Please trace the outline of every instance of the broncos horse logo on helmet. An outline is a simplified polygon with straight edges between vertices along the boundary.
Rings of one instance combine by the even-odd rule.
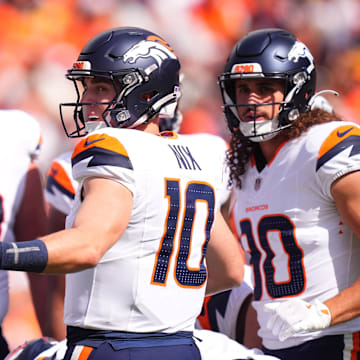
[[[309,63],[309,65],[307,68],[307,72],[310,74],[314,68],[314,59],[312,55],[309,50],[304,43],[297,41],[296,41],[293,46],[290,50],[288,54],[288,60],[297,63],[300,59],[301,58],[307,58]]]
[[[176,55],[165,46],[158,42],[145,40],[143,40],[135,45],[124,54],[124,62],[135,63],[137,59],[141,57],[145,58],[150,57],[154,58],[159,67],[163,61],[167,58],[172,57],[170,58],[176,59]]]

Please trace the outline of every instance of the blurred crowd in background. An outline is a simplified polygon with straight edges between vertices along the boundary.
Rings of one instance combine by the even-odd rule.
[[[344,119],[360,123],[360,16],[360,0],[354,0],[98,0],[0,0],[0,107],[22,109],[33,115],[41,123],[43,140],[40,168],[45,173],[52,159],[63,151],[71,149],[74,145],[74,140],[67,139],[63,131],[59,116],[59,103],[75,101],[72,83],[65,79],[65,73],[72,65],[85,43],[96,34],[108,28],[120,26],[136,26],[146,28],[164,37],[174,48],[182,63],[183,83],[183,95],[180,107],[184,115],[181,129],[182,133],[205,132],[218,134],[227,139],[228,133],[222,111],[220,94],[217,84],[217,77],[223,70],[227,55],[235,42],[250,30],[267,27],[282,27],[294,33],[307,45],[314,56],[318,70],[318,90],[331,89],[338,91],[340,96],[326,95],[336,111]],[[15,335],[17,320],[10,316],[7,320]],[[9,336],[11,346],[23,340]],[[16,306],[18,298],[10,306]],[[35,320],[30,313],[30,321]]]
[[[318,66],[318,89],[333,89],[339,92],[340,96],[327,95],[328,99],[344,119],[358,122],[360,118],[360,0],[160,0],[2,0],[0,6],[0,108],[18,108],[29,112],[36,117],[41,124],[43,133],[43,148],[39,167],[45,172],[54,156],[73,147],[74,142],[66,138],[60,122],[58,107],[59,102],[74,101],[73,85],[64,76],[87,41],[96,34],[111,27],[124,26],[137,26],[146,28],[162,36],[172,45],[182,62],[182,71],[184,75],[181,108],[184,116],[181,131],[185,133],[204,132],[216,133],[226,138],[228,134],[222,112],[220,94],[217,84],[217,77],[222,71],[226,57],[235,42],[247,32],[256,28],[271,27],[282,27],[292,32],[308,45]]]

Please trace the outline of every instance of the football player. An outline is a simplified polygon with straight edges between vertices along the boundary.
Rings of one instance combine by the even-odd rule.
[[[48,206],[48,226],[49,232],[53,232],[61,230],[65,228],[66,217],[69,213],[73,204],[78,183],[72,176],[71,161],[72,152],[65,152],[53,160],[48,172],[45,190],[45,198]],[[58,275],[57,276],[51,275],[48,286],[47,297],[47,305],[46,309],[47,319],[43,333],[50,337],[61,341],[66,335],[66,330],[63,322],[58,320],[63,318],[62,314],[64,291],[64,276]],[[163,136],[179,136],[183,137],[185,135],[174,134],[179,131],[182,120],[182,114],[178,107],[179,99],[176,103],[170,104],[161,109],[159,116],[159,129]],[[189,136],[196,137],[196,141],[200,144],[203,140],[207,141],[213,139],[213,146],[217,147],[216,151],[224,155],[224,165],[225,163],[225,156],[228,146],[220,137],[204,134],[188,135]],[[230,190],[226,181],[223,182],[224,187],[219,193],[219,205],[225,218],[229,215],[224,210],[227,206],[230,195]],[[183,75],[180,73],[180,82]],[[228,172],[223,175],[228,176]]]
[[[46,217],[41,177],[36,161],[40,151],[41,142],[40,127],[34,118],[25,112],[17,110],[0,110],[0,121],[3,135],[0,145],[2,172],[0,179],[0,243],[16,249],[16,242],[21,242],[33,239],[35,237],[45,234],[46,230]],[[29,274],[30,286],[36,312],[40,319],[40,313],[45,297],[43,292],[42,277],[37,274]],[[8,311],[9,297],[8,271],[0,271],[0,323],[1,325]],[[0,359],[3,359],[9,350],[0,328]]]
[[[236,202],[234,206],[235,225],[253,270],[254,288],[254,306],[257,312],[264,352],[285,359],[348,359],[359,357],[360,303],[360,263],[358,259],[360,252],[360,129],[356,124],[340,120],[335,113],[313,107],[316,87],[316,67],[309,49],[290,32],[280,29],[263,29],[251,32],[235,44],[227,60],[224,72],[219,78],[227,124],[232,134],[228,159],[231,180],[235,187]]]
[[[240,247],[217,208],[218,193],[223,187],[224,153],[218,151],[212,139],[202,141],[201,146],[189,137],[160,136],[158,115],[162,108],[176,101],[179,93],[179,60],[170,45],[158,35],[140,28],[116,28],[100,33],[87,43],[68,74],[78,93],[77,102],[61,104],[61,115],[65,131],[69,137],[86,136],[76,146],[72,155],[72,170],[74,179],[79,183],[72,209],[66,221],[66,229],[26,243],[18,243],[17,248],[1,245],[2,269],[44,273],[67,273],[64,318],[67,329],[67,350],[64,359],[129,359],[155,358],[160,359],[201,359],[193,338],[193,330],[196,317],[200,312],[204,294],[217,292],[241,283],[243,275],[243,264]],[[69,127],[64,115],[64,108],[73,108],[74,128]]]
[[[250,269],[246,264],[244,280],[240,286],[205,298],[205,303],[196,323],[197,328],[220,332],[252,349],[261,346],[261,342],[256,333],[258,329],[256,315],[250,304],[252,297],[252,287]],[[54,159],[48,172],[45,196],[50,209],[48,217],[50,232],[64,229],[66,216],[70,212],[78,183],[72,178],[71,167],[71,152],[67,152]],[[47,326],[43,333],[58,340],[62,339],[66,336],[65,327],[60,319],[62,319],[63,298],[64,294],[63,277],[52,275],[49,283],[47,317]],[[162,109],[159,115],[159,127],[164,136],[180,130],[182,119],[182,114],[179,110],[179,100],[176,104],[172,104]],[[219,199],[219,205],[226,220],[231,216],[227,211],[230,198],[230,189],[224,181],[224,188]],[[221,144],[217,151],[225,153],[229,147],[214,136],[214,145]],[[176,136],[188,136],[195,137],[200,144],[204,136],[203,134],[181,135]],[[212,335],[211,342],[214,343],[215,339]],[[202,350],[206,347],[202,341]]]
[[[211,330],[222,333],[242,344],[250,348],[261,348],[262,340],[257,334],[259,327],[255,310],[251,304],[253,297],[253,282],[251,274],[251,268],[247,263],[245,266],[244,279],[241,285],[226,291],[205,298],[202,312],[199,316],[196,324],[198,328]],[[330,113],[334,112],[332,106],[326,98],[322,94],[325,90],[317,95],[310,103],[311,109],[320,108]],[[225,213],[223,217],[228,218],[230,214]]]

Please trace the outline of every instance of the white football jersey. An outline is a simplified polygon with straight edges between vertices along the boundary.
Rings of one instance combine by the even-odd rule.
[[[12,242],[16,240],[14,233],[14,225],[17,213],[20,207],[25,189],[26,179],[26,175],[32,160],[38,156],[41,141],[39,125],[33,117],[19,110],[0,110],[0,122],[3,135],[0,144],[2,175],[0,178],[0,240]],[[1,324],[8,310],[8,275],[6,270],[0,270],[0,322]]]
[[[314,126],[300,137],[286,142],[280,148],[272,160],[260,173],[252,161],[243,179],[243,188],[235,190],[237,201],[234,207],[235,224],[253,271],[254,294],[255,298],[254,306],[257,311],[261,328],[259,334],[263,339],[264,346],[271,349],[291,347],[321,336],[355,331],[360,329],[360,317],[321,331],[297,334],[281,343],[266,327],[270,314],[264,311],[264,305],[271,301],[284,301],[291,297],[298,297],[309,302],[316,300],[325,301],[351,285],[360,274],[360,242],[350,230],[338,214],[330,189],[335,180],[350,172],[360,170],[360,128],[355,124],[347,122],[333,122]]]
[[[104,177],[117,181],[127,187],[133,194],[133,209],[127,229],[119,240],[108,250],[95,268],[67,275],[64,320],[67,325],[89,328],[136,332],[162,332],[193,331],[196,316],[200,313],[205,291],[207,275],[204,257],[219,198],[223,196],[228,179],[225,170],[225,159],[226,143],[219,137],[206,134],[191,136],[167,133],[162,137],[136,130],[106,128],[94,132],[78,144],[72,156],[73,177],[80,183],[73,207],[67,219],[67,227],[71,227],[81,202],[81,190],[83,181],[89,177]]]
[[[47,178],[45,190],[45,197],[46,201],[59,211],[65,214],[69,214],[74,200],[78,182],[72,178],[71,159],[72,152],[67,152],[60,155],[52,161],[50,168],[47,174]]]

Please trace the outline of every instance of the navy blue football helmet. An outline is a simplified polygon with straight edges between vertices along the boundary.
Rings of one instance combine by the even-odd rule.
[[[310,110],[309,101],[315,92],[316,84],[316,72],[313,57],[307,47],[292,34],[287,31],[273,28],[275,29],[263,29],[250,32],[243,38],[235,44],[227,60],[224,71],[219,77],[219,85],[222,96],[224,112],[230,131],[235,135],[239,134],[236,130],[240,129],[241,137],[247,138],[253,141],[264,141],[276,135],[278,131],[288,127],[302,113]],[[251,104],[237,104],[235,97],[235,81],[239,79],[250,79],[268,78],[273,79],[282,79],[284,83],[284,99],[281,103],[279,114],[273,119],[265,124],[255,120],[247,123],[241,120],[236,109],[241,106],[251,106],[255,108],[260,105],[275,105],[271,103],[255,105]]]
[[[111,102],[100,104],[108,106],[102,115],[103,125],[107,126],[132,128],[148,121],[160,112],[162,108],[176,101],[180,95],[179,82],[180,61],[168,43],[156,34],[140,28],[130,27],[121,27],[104,31],[96,36],[86,44],[77,60],[73,65],[72,69],[68,70],[66,77],[74,83],[77,95],[76,103],[60,103],[60,115],[67,137],[77,137],[86,135],[90,131],[84,120],[83,111],[84,105],[97,104],[81,102],[82,92],[78,82],[83,83],[86,77],[98,77],[110,80],[113,84],[116,94]],[[73,108],[73,116],[75,123],[75,130],[69,131],[64,116],[64,106]]]

